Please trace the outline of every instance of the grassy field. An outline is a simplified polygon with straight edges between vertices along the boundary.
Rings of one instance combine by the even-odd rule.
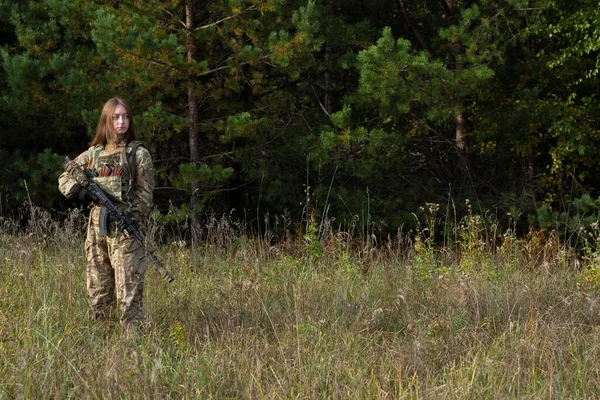
[[[248,239],[223,222],[213,224],[203,245],[191,250],[183,241],[164,241],[157,254],[177,278],[172,284],[164,283],[150,265],[146,278],[147,325],[142,335],[125,336],[117,324],[94,324],[90,318],[84,286],[82,216],[75,213],[64,223],[55,223],[38,211],[26,232],[19,232],[9,220],[0,225],[0,399],[17,398],[410,398],[598,398],[600,394],[600,278],[593,248],[579,255],[560,245],[551,234],[536,232],[521,240],[507,232],[499,245],[473,216],[455,229],[453,245],[434,245],[428,241],[428,227],[414,235],[398,235],[377,248],[366,240],[351,240],[347,234],[329,232],[319,242],[310,228],[306,238],[289,238],[271,246],[271,240]],[[150,242],[161,235],[157,229],[148,231]]]

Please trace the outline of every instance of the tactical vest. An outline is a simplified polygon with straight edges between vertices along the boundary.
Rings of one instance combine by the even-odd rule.
[[[139,142],[133,141],[128,143],[123,151],[109,154],[101,154],[104,150],[104,145],[98,145],[89,149],[90,168],[94,172],[96,176],[94,180],[104,191],[120,202],[126,203],[135,189],[134,178],[136,174],[136,153]]]

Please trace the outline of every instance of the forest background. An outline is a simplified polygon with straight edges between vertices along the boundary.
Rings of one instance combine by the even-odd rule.
[[[334,221],[342,227],[354,226],[384,234],[412,226],[420,206],[441,207],[447,218],[460,219],[473,204],[481,214],[492,213],[507,224],[515,222],[522,233],[533,225],[547,225],[566,235],[586,220],[596,220],[600,183],[598,73],[600,62],[600,12],[596,0],[390,0],[312,1],[308,0],[122,1],[56,0],[22,1],[0,0],[0,216],[15,215],[25,200],[61,216],[73,203],[61,197],[56,184],[65,155],[75,155],[87,148],[104,102],[117,94],[132,105],[137,134],[152,153],[156,167],[155,217],[174,227],[198,226],[207,214],[225,215],[258,227],[266,225],[290,228],[308,222]]]

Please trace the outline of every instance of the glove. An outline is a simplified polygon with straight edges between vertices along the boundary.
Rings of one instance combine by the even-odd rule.
[[[78,196],[81,202],[86,203],[96,200],[96,198],[86,187],[82,187],[79,191]]]
[[[85,173],[80,165],[74,161],[70,161],[65,165],[65,169],[78,183],[80,186],[84,187],[88,186],[89,182],[87,177]]]
[[[75,192],[78,198],[83,204],[87,204],[97,199],[95,197],[86,187],[84,187],[78,183],[74,188],[74,192]]]

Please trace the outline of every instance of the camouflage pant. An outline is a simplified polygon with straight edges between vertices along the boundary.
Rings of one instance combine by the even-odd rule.
[[[127,237],[117,229],[114,221],[109,224],[107,236],[101,236],[99,230],[99,207],[94,207],[90,213],[86,242],[86,250],[87,266],[86,270],[87,282],[87,289],[93,314],[96,319],[107,318],[110,309],[117,301],[121,313],[120,320],[122,325],[126,327],[136,326],[143,320],[144,316],[143,298],[144,276],[146,265],[144,249],[132,239]]]

